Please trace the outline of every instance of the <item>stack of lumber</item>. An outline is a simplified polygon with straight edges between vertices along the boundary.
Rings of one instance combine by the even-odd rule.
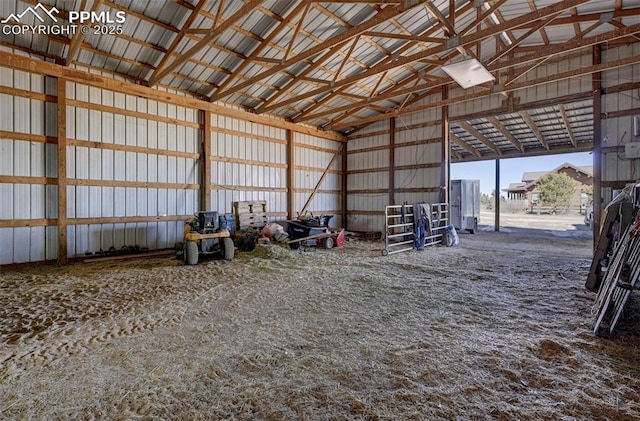
[[[259,229],[267,225],[267,205],[266,201],[237,201],[233,203],[233,208],[237,229],[241,229],[251,227]]]

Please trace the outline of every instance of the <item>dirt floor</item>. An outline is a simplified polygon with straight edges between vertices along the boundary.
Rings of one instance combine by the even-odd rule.
[[[640,307],[632,298],[627,316],[612,339],[594,337],[591,310],[595,295],[583,289],[591,259],[592,238],[586,235],[566,235],[565,231],[530,230],[524,234],[513,229],[507,232],[482,231],[474,235],[460,233],[460,247],[439,247],[382,257],[382,242],[349,241],[343,249],[295,251],[279,246],[259,246],[253,253],[238,253],[234,261],[208,260],[189,268],[171,256],[73,265],[65,267],[33,267],[0,272],[0,419],[66,420],[73,419],[280,420],[284,419],[483,420],[640,420]]]
[[[584,223],[584,216],[574,211],[556,214],[555,215],[547,214],[513,213],[501,212],[500,217],[500,226],[502,231],[508,232],[512,232],[511,228],[526,228],[540,230],[538,233],[550,234],[556,236],[562,235],[566,236],[581,237],[591,236],[591,228]],[[493,230],[495,222],[495,215],[493,211],[486,210],[482,210],[480,214],[480,223],[484,230]]]

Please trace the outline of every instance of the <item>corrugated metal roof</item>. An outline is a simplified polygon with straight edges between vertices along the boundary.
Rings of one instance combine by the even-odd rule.
[[[640,23],[640,0],[604,1],[508,0],[487,15],[492,3],[455,0],[455,22],[450,19],[449,0],[416,0],[385,3],[312,2],[285,0],[246,1],[198,0],[180,1],[104,0],[99,12],[125,11],[127,15],[120,34],[85,34],[75,57],[68,57],[74,35],[0,34],[0,42],[21,48],[30,54],[41,52],[45,56],[113,72],[151,84],[171,87],[241,107],[299,119],[304,122],[320,126],[342,121],[335,127],[347,132],[357,127],[360,119],[384,115],[384,109],[394,108],[406,99],[411,87],[418,83],[422,91],[450,80],[433,60],[439,58],[451,63],[478,54],[485,65],[511,43],[516,56],[522,52],[552,62],[545,54],[551,47],[598,35],[606,40],[615,31]],[[563,118],[559,110],[552,108],[531,112],[531,116],[554,144],[566,144],[568,136],[562,134]],[[589,142],[590,104],[577,101],[563,105],[575,138],[580,142]],[[498,117],[529,148],[540,143],[517,113]],[[39,3],[35,0],[5,0],[0,3],[0,18],[21,13]],[[69,11],[80,11],[82,0],[41,0],[41,5],[58,8],[62,25]],[[502,148],[514,148],[487,120],[474,123]],[[20,23],[34,24],[37,20],[33,14],[25,13]],[[460,135],[484,151],[487,147],[461,132]],[[540,20],[554,16],[542,29],[533,30]],[[508,67],[510,55],[497,59],[501,67]],[[477,35],[479,30],[485,35],[469,44],[464,41]],[[212,31],[224,24],[229,28],[212,36]],[[512,66],[515,73],[526,70],[525,65]],[[458,34],[464,45],[448,39]],[[638,38],[626,38],[621,42],[635,42]],[[88,0],[86,6],[89,11],[95,2]],[[247,61],[258,50],[256,61]],[[547,13],[547,8],[557,8],[555,13]],[[502,84],[506,75],[496,75]],[[344,121],[353,122],[351,127],[345,126]],[[464,157],[470,152],[459,149]]]

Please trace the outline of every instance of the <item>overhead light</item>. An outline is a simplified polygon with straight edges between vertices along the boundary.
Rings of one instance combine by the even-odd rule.
[[[462,88],[466,89],[478,85],[495,80],[492,74],[475,58],[471,58],[463,61],[442,66],[442,70],[459,84]]]

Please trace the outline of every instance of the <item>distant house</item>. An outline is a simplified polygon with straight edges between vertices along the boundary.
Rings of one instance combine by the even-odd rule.
[[[569,163],[565,163],[550,171],[532,172],[527,172],[523,174],[521,182],[517,183],[511,183],[505,191],[508,199],[515,201],[524,201],[527,208],[532,209],[537,206],[541,205],[538,183],[543,176],[549,173],[564,173],[570,176],[576,182],[576,190],[568,208],[583,211],[588,204],[589,197],[586,192],[589,187],[593,185],[593,166],[575,166]]]

